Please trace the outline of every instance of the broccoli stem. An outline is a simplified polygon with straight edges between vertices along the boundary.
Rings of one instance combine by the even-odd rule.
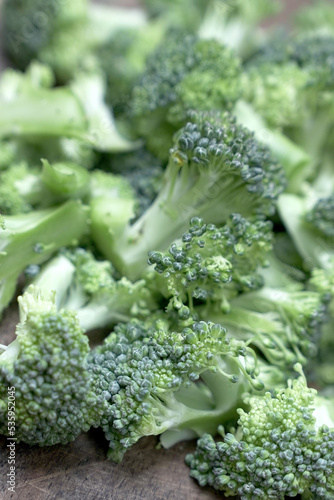
[[[63,246],[77,244],[78,241],[87,230],[88,217],[87,210],[80,202],[70,201],[59,207],[45,210],[36,211],[22,215],[5,217],[6,229],[0,233],[0,280],[6,278],[10,269],[10,275],[19,275],[28,265],[39,264],[45,261],[56,251]]]
[[[64,136],[81,138],[86,132],[87,128],[86,119],[82,107],[70,89],[57,88],[52,90],[42,89],[31,90],[28,95],[17,96],[13,99],[7,101],[3,99],[0,100],[1,113],[0,118],[0,137],[13,136],[17,135],[24,136]]]
[[[202,435],[207,432],[215,435],[219,425],[226,424],[237,418],[237,408],[242,407],[242,394],[246,390],[247,384],[246,379],[241,376],[237,382],[233,383],[220,371],[215,372],[207,370],[201,374],[201,378],[210,392],[212,399],[212,408],[208,407],[208,401],[207,397],[203,391],[196,391],[184,389],[171,394],[164,402],[172,412],[170,417],[172,423],[169,429],[162,433],[160,437],[160,442],[164,448],[168,448],[183,440],[188,440]],[[240,370],[240,366],[234,359],[229,359],[223,362],[224,368],[233,373]],[[218,365],[222,364],[222,360],[218,360]]]
[[[0,349],[4,349],[4,352],[0,354],[0,367],[3,366],[10,369],[18,358],[20,351],[20,344],[18,339],[17,338],[9,344],[9,346],[0,345]]]

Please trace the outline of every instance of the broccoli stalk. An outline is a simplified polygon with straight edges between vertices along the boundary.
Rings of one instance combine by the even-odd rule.
[[[235,434],[225,432],[222,426],[219,431],[224,441],[215,442],[211,435],[206,434],[199,439],[195,453],[186,456],[186,462],[190,469],[190,475],[202,486],[210,485],[229,496],[238,495],[244,500],[257,500],[264,498],[283,500],[288,496],[294,497],[299,494],[304,498],[331,499],[334,493],[333,479],[334,441],[334,432],[333,403],[317,395],[317,390],[308,388],[300,366],[295,366],[301,376],[296,380],[289,382],[287,387],[275,391],[273,395],[268,392],[262,396],[254,396],[249,399],[250,410],[246,411],[239,409],[239,425]]]
[[[17,137],[21,138],[38,137],[64,137],[78,139],[101,151],[126,151],[138,146],[133,142],[129,141],[118,132],[111,112],[104,102],[105,87],[102,75],[97,72],[93,72],[86,74],[79,74],[68,86],[53,88],[46,84],[43,79],[48,78],[47,69],[37,63],[33,63],[24,74],[8,69],[1,78],[0,97],[1,116],[0,121],[0,137]]]
[[[31,287],[19,299],[21,314],[21,320],[16,329],[16,339],[7,347],[1,346],[4,351],[0,355],[0,434],[8,435],[8,387],[14,387],[16,396],[15,415],[15,436],[18,441],[41,446],[48,446],[58,443],[65,444],[73,440],[83,431],[88,431],[91,426],[97,427],[104,410],[105,403],[102,397],[94,393],[94,384],[92,374],[88,369],[87,360],[89,352],[88,339],[80,328],[75,313],[68,311],[57,311],[53,295],[45,298],[37,288]]]
[[[88,229],[87,222],[88,215],[87,210],[82,204],[76,201],[70,201],[58,207],[14,216],[3,216],[4,228],[0,230],[0,287],[1,293],[0,312],[7,306],[14,294],[18,277],[28,265],[40,264],[46,261],[58,250],[63,246],[76,244]]]
[[[194,216],[200,216],[206,223],[223,224],[232,212],[246,216],[271,214],[274,210],[274,200],[284,187],[284,175],[281,168],[271,157],[269,150],[257,142],[248,130],[235,124],[234,120],[227,115],[214,114],[208,115],[196,115],[177,135],[164,176],[162,188],[153,203],[143,215],[132,225],[127,224],[133,204],[130,200],[114,200],[112,204],[105,199],[97,199],[91,210],[92,237],[107,258],[111,260],[122,274],[132,279],[140,277],[145,267],[148,252],[153,249],[163,251],[187,229],[188,221]]]

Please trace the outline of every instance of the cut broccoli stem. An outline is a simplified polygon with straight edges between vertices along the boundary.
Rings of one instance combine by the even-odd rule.
[[[8,277],[10,269],[10,275],[20,274],[28,265],[39,264],[45,261],[55,252],[63,246],[77,244],[79,240],[87,230],[88,218],[87,208],[83,206],[80,202],[70,201],[58,207],[45,210],[36,211],[22,215],[5,217],[5,230],[0,232],[0,280]]]
[[[20,351],[20,343],[18,339],[16,338],[15,340],[11,342],[9,346],[0,345],[0,349],[2,349],[5,351],[0,354],[0,365],[1,367],[5,366],[10,369],[12,368],[19,355]]]
[[[0,117],[0,137],[13,136],[31,136],[35,135],[42,136],[63,136],[81,138],[85,135],[87,126],[85,115],[79,101],[74,96],[71,90],[63,88],[51,89],[40,89],[30,90],[29,94],[16,96],[11,100],[0,99],[1,114]]]

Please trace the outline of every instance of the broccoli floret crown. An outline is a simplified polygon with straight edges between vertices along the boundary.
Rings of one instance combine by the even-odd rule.
[[[6,434],[7,422],[6,418],[7,406],[6,394],[8,387],[14,387],[16,398],[16,436],[18,441],[45,446],[72,441],[83,431],[88,431],[91,426],[97,426],[103,411],[104,399],[94,393],[92,374],[88,371],[87,358],[89,351],[88,339],[80,327],[74,311],[57,311],[53,297],[44,298],[37,289],[31,286],[19,300],[23,318],[16,331],[17,338],[0,357],[1,396],[0,400],[1,412],[1,433]],[[10,352],[18,344],[16,355],[10,359]]]
[[[208,484],[229,495],[239,495],[242,500],[250,499],[255,500],[263,498],[283,500],[287,496],[295,496],[299,494],[309,494],[313,498],[323,498],[329,500],[333,497],[334,487],[333,477],[334,443],[334,431],[326,426],[317,427],[315,418],[313,414],[316,391],[307,387],[305,378],[301,377],[289,383],[287,388],[278,390],[274,395],[267,393],[263,396],[254,396],[249,401],[250,411],[239,410],[239,427],[236,435],[229,433],[224,436],[224,442],[217,442],[208,434],[199,439],[196,452],[186,457],[186,461],[191,469],[190,474],[203,486]]]

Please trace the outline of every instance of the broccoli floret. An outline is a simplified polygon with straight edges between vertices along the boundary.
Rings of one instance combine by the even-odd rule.
[[[285,181],[282,169],[272,158],[268,149],[256,141],[252,133],[240,126],[228,115],[217,113],[209,115],[194,114],[191,120],[176,136],[160,192],[150,207],[131,227],[124,213],[124,201],[115,199],[113,203],[96,202],[92,208],[91,214],[92,234],[97,246],[122,274],[132,279],[140,277],[145,267],[148,250],[164,251],[187,230],[188,222],[193,216],[202,217],[205,223],[223,224],[231,213],[239,213],[243,216],[266,215],[273,213],[275,200],[284,187]]]
[[[74,76],[77,72],[94,64],[94,50],[107,40],[117,29],[125,27],[138,27],[146,24],[145,14],[139,9],[123,9],[119,7],[115,7],[92,4],[86,0],[73,0],[70,6],[56,0],[52,0],[46,3],[40,0],[29,0],[25,2],[21,0],[5,0],[3,10],[3,39],[5,50],[12,61],[19,69],[25,69],[34,58],[50,65],[55,72],[59,82],[64,82]]]
[[[112,114],[104,102],[105,87],[103,77],[100,73],[94,72],[83,74],[78,74],[69,86],[50,88],[50,74],[48,68],[35,62],[23,73],[10,69],[6,70],[1,77],[0,86],[0,105],[2,110],[0,120],[0,137],[17,137],[22,138],[37,137],[41,140],[46,137],[62,137],[79,139],[94,148],[101,151],[126,151],[134,148],[138,145],[122,137],[117,130]]]
[[[95,392],[104,396],[109,408],[101,421],[101,426],[110,443],[109,458],[115,461],[120,461],[127,450],[143,436],[160,434],[169,431],[163,443],[168,446],[178,441],[200,435],[208,428],[215,432],[219,414],[224,422],[234,418],[235,409],[240,402],[241,394],[250,382],[256,387],[262,388],[262,384],[254,378],[256,374],[256,359],[251,351],[242,343],[227,339],[225,330],[221,326],[203,322],[193,324],[180,332],[171,332],[162,320],[148,326],[135,320],[129,324],[117,326],[102,346],[97,347],[90,357],[90,369],[98,380]],[[194,385],[201,375],[204,385]]]
[[[6,307],[14,294],[17,281],[19,276],[27,266],[45,262],[62,247],[76,244],[88,230],[88,211],[79,201],[69,201],[58,207],[41,210],[37,210],[24,214],[3,217],[4,227],[0,232],[0,281],[1,293],[0,312]]]
[[[149,317],[157,308],[155,299],[143,279],[134,283],[123,277],[117,281],[114,277],[114,271],[110,261],[97,260],[92,253],[82,248],[78,248],[74,250],[63,251],[44,266],[33,278],[32,284],[40,289],[45,293],[55,291],[57,304],[59,308],[76,311],[81,327],[86,331],[109,326],[116,323],[130,321],[133,316],[142,319]]]
[[[31,445],[48,446],[58,443],[65,444],[73,440],[83,431],[88,431],[92,425],[97,427],[105,408],[104,398],[94,392],[94,384],[92,372],[88,368],[87,360],[89,352],[88,338],[84,334],[74,313],[69,311],[57,311],[53,295],[45,298],[38,289],[31,286],[19,300],[21,312],[21,320],[16,329],[16,338],[0,355],[0,434],[8,435],[8,388],[12,387],[15,392],[15,439]]]
[[[334,494],[333,468],[334,454],[334,421],[332,417],[328,418],[324,410],[328,408],[333,412],[333,403],[318,396],[316,390],[308,388],[299,366],[301,375],[297,380],[289,381],[288,387],[276,391],[273,395],[268,392],[263,396],[250,397],[250,411],[238,410],[240,417],[238,422],[239,426],[235,434],[229,433],[225,434],[224,429],[220,430],[223,440],[216,443],[211,435],[206,434],[199,439],[195,453],[187,455],[186,462],[190,469],[190,475],[202,486],[210,485],[229,496],[239,495],[242,500],[258,500],[264,498],[282,500],[287,496],[294,497],[299,494],[304,498],[321,498],[330,500]]]
[[[171,144],[173,133],[181,126],[185,124],[188,110],[205,111],[230,109],[240,94],[240,64],[234,53],[229,49],[212,40],[200,40],[197,36],[172,31],[162,40],[160,44],[147,60],[146,67],[138,84],[134,87],[131,105],[131,115],[135,121],[135,125],[139,134],[147,140],[147,146],[155,154],[163,158],[168,157],[168,151]],[[160,149],[164,142],[164,150]]]
[[[29,212],[35,208],[40,209],[55,205],[70,199],[80,198],[88,194],[90,178],[88,172],[82,167],[73,163],[57,163],[52,165],[46,160],[42,160],[43,168],[41,169],[28,167],[30,166],[25,163],[10,166],[6,171],[0,173],[0,212],[4,215],[16,215],[22,213]]]
[[[266,256],[272,245],[272,226],[270,222],[261,220],[249,221],[237,214],[232,214],[228,219],[227,224],[219,228],[212,224],[204,224],[202,219],[194,218],[190,221],[189,231],[182,236],[182,240],[173,243],[166,255],[159,252],[149,252],[149,262],[159,274],[151,277],[151,282],[166,298],[170,298],[170,306],[175,307],[183,319],[187,318],[190,314],[195,317],[194,299],[205,301],[220,299],[222,309],[228,309],[230,300],[241,292],[254,289],[263,285],[263,281],[258,271],[259,266],[266,264]]]

